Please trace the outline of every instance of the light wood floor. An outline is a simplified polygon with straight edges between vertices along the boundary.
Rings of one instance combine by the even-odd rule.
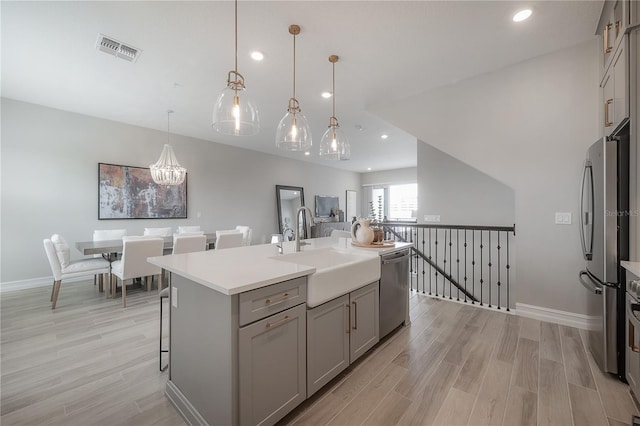
[[[631,415],[637,412],[625,385],[599,371],[584,347],[584,336],[576,329],[411,294],[412,325],[398,331],[284,419],[281,424],[390,425],[396,424],[477,425],[621,425],[630,423]],[[164,395],[167,373],[159,373],[157,357],[159,302],[155,291],[131,293],[125,310],[119,300],[105,300],[90,283],[63,284],[56,310],[51,312],[49,300],[50,287],[1,294],[1,424],[114,425],[184,425]]]

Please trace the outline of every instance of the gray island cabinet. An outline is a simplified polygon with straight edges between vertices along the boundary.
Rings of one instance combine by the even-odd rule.
[[[306,276],[233,295],[226,295],[176,274],[171,274],[172,295],[170,319],[170,374],[167,386],[167,395],[189,424],[230,425],[274,424],[306,398]]]
[[[275,245],[268,244],[149,258],[149,262],[169,272],[170,295],[169,324],[169,377],[166,388],[166,395],[189,425],[273,425],[379,342],[380,284],[379,277],[360,287],[350,287],[347,294],[337,293],[330,299],[323,299],[308,293],[309,276],[319,271],[315,267],[283,260]],[[328,238],[312,240],[313,247],[305,247],[305,251],[336,243]],[[379,250],[363,256],[378,259]]]
[[[379,282],[374,282],[316,307],[307,310],[307,348],[308,352],[307,373],[307,381],[308,397],[314,394],[347,367],[379,342]]]

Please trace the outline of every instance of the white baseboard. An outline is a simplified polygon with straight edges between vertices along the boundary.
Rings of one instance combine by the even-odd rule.
[[[4,282],[0,283],[0,292],[6,292],[48,286],[52,286],[54,280],[53,275],[49,277],[45,277],[35,278],[23,280]],[[64,280],[65,283],[74,282],[85,281],[89,278],[85,277],[80,277],[76,278],[70,278]]]
[[[516,314],[521,316],[543,321],[574,327],[581,329],[589,330],[594,328],[594,323],[595,319],[589,316],[585,315],[543,307],[519,303],[516,303]]]

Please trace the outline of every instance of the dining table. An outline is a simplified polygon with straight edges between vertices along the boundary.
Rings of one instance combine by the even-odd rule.
[[[115,240],[91,241],[76,242],[75,246],[78,251],[84,255],[89,255],[102,254],[107,258],[112,253],[121,253],[123,249],[123,239],[117,239]],[[206,243],[208,249],[215,245],[216,235],[215,233],[207,233],[203,234],[207,237]],[[173,236],[168,236],[166,237],[161,237],[164,241],[164,251],[171,250],[173,246]]]
[[[117,254],[123,251],[123,239],[114,239],[116,240],[88,241],[76,242],[75,246],[78,251],[84,255],[94,255],[99,254],[110,263],[117,259]],[[207,237],[206,242],[206,248],[209,249],[214,247],[216,239],[216,233],[203,233]],[[173,247],[173,236],[167,236],[165,237],[159,237],[164,239],[164,252],[171,251]],[[109,290],[112,285],[108,285],[106,295],[108,298],[114,296],[111,295]],[[102,284],[99,291],[103,291]],[[109,274],[109,282],[111,279],[111,274]]]

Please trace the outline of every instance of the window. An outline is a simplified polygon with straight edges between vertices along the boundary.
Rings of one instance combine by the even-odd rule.
[[[417,217],[418,202],[417,195],[417,184],[405,184],[403,185],[393,185],[389,186],[388,218],[391,220],[403,220],[416,219]]]
[[[383,217],[388,220],[405,221],[417,221],[417,215],[418,204],[417,193],[417,183],[410,184],[372,186],[365,194],[368,195],[366,216],[372,216],[371,205],[373,205],[374,215],[378,216],[378,208],[379,200],[382,200],[383,212]]]

